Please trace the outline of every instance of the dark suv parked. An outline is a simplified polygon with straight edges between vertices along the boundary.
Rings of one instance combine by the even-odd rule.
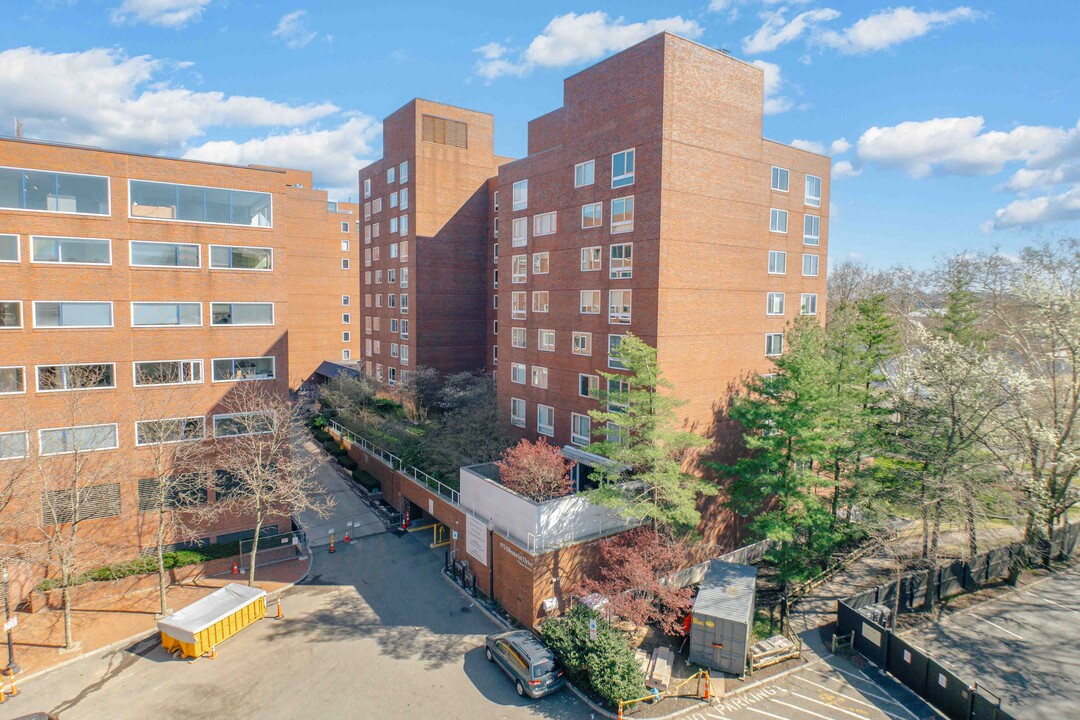
[[[488,660],[497,663],[515,682],[515,689],[519,695],[538,698],[560,689],[564,685],[563,671],[553,654],[529,631],[520,630],[491,634],[486,639],[486,656]]]

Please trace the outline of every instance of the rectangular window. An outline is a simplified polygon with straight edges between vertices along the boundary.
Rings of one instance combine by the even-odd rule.
[[[350,306],[351,300],[351,299],[349,295],[345,295],[341,296],[341,302],[342,306]]]
[[[595,168],[595,160],[591,160],[575,165],[574,184],[574,188],[588,186],[594,184]]]
[[[43,328],[52,327],[90,328],[95,327],[113,327],[113,310],[111,302],[69,301],[58,302],[44,301],[34,301],[33,305],[34,315],[34,326]]]
[[[585,332],[573,332],[573,340],[572,353],[576,355],[590,356],[592,347],[592,337],[591,333]]]
[[[589,445],[591,440],[591,420],[589,416],[576,413],[571,413],[572,424],[571,431],[571,443],[575,445],[584,447]]]
[[[396,191],[390,193],[389,206],[392,208],[396,208],[398,205],[398,194]]]
[[[364,202],[364,215],[365,221],[371,220],[371,202]],[[371,181],[365,181],[366,183]]]
[[[363,187],[364,198],[369,198],[371,194],[371,180],[372,179],[368,178],[364,180]]]
[[[511,314],[513,319],[523,319],[526,317],[527,307],[527,292],[511,292],[512,302],[512,312]]]
[[[553,234],[557,231],[557,213],[553,211],[536,215],[533,218],[533,236],[541,236]]]
[[[532,254],[532,270],[533,274],[548,274],[550,269],[550,257],[549,252],[541,252]]]
[[[523,349],[527,347],[527,333],[526,328],[520,327],[513,327],[511,337],[511,346],[515,348],[521,348]]]
[[[381,233],[380,226],[380,222],[375,222],[372,226],[372,238],[379,238]]]
[[[115,365],[111,363],[93,364],[49,365],[37,366],[37,391],[44,392],[84,389],[98,389],[115,388]]]
[[[157,420],[136,421],[135,425],[136,429],[136,446],[155,445],[197,440],[202,439],[205,435],[205,417],[188,417]]]
[[[612,154],[612,171],[611,188],[617,188],[627,186],[634,184],[635,176],[635,149],[631,149]]]
[[[779,167],[773,166],[771,176],[771,189],[775,191],[788,192],[789,186],[789,170]]]
[[[552,406],[544,405],[537,405],[537,432],[542,435],[549,436],[554,436],[554,410]]]
[[[173,220],[268,228],[272,227],[272,195],[267,193],[135,180],[129,180],[130,218],[161,220]]]
[[[531,369],[531,386],[544,389],[548,388],[548,370],[546,367],[534,366]]]
[[[497,290],[499,286],[499,271],[497,268],[493,270],[493,289]]]
[[[408,235],[409,219],[407,215],[403,215],[399,217],[400,225],[399,223],[400,230],[399,234],[402,236]]]
[[[774,208],[770,210],[770,231],[774,233],[787,233],[788,225],[788,211]]]
[[[372,205],[373,213],[377,213],[381,212],[382,208],[382,198],[378,197],[372,201]]]
[[[518,210],[527,209],[528,205],[528,179],[519,181],[513,183],[512,188],[512,210]]]
[[[516,426],[525,427],[526,404],[525,400],[518,398],[511,398],[511,423]]]
[[[0,207],[5,209],[98,215],[110,215],[110,180],[106,177],[42,171],[5,167],[0,167]]]
[[[0,329],[17,329],[22,327],[22,301],[0,301]]]
[[[769,292],[767,295],[767,315],[774,316],[782,316],[784,313],[785,299],[785,293],[779,292]]]
[[[525,364],[519,363],[511,363],[511,382],[518,384],[526,384],[526,368]]]
[[[603,224],[603,202],[584,204],[581,208],[581,227],[584,229],[599,227]]]
[[[98,425],[45,429],[39,431],[40,455],[70,454],[79,451],[89,451],[114,449],[118,448],[117,437],[117,424],[103,424]]]
[[[546,352],[555,352],[555,330],[540,329],[538,332],[538,350]]]
[[[815,254],[803,254],[803,264],[802,275],[805,277],[817,277],[819,273],[819,256]]]
[[[580,314],[599,314],[601,310],[601,290],[580,290]]]
[[[611,201],[611,234],[618,234],[632,231],[634,226],[634,196],[616,199]]]
[[[421,119],[422,135],[422,141],[462,148],[468,148],[468,127],[466,123],[424,114]]]
[[[215,437],[231,437],[247,435],[266,434],[273,431],[273,419],[269,414],[262,412],[250,412],[248,413],[220,414],[213,416],[213,428]]]
[[[522,247],[527,245],[527,240],[528,218],[516,218],[512,220],[512,247]]]
[[[408,294],[400,294],[399,299],[399,309],[401,314],[408,314],[409,306],[409,298]]]
[[[409,166],[408,161],[403,161],[405,162],[400,163],[398,169],[398,179],[399,183],[404,183],[408,181],[409,177]]]
[[[195,384],[203,382],[202,373],[203,365],[202,360],[179,360],[175,361],[143,361],[134,363],[134,386],[172,385],[177,384]]]
[[[400,268],[400,288],[404,289],[409,287],[409,272],[408,268]],[[403,248],[405,245],[403,242]]]
[[[403,339],[409,339],[409,319],[401,319],[400,332],[400,337]]]
[[[398,350],[399,346],[397,342],[390,342],[390,354],[392,358],[398,358],[399,356]]]
[[[492,197],[493,209],[494,213],[499,211],[499,191],[494,191]]]
[[[512,283],[517,284],[527,282],[528,259],[527,255],[516,255],[512,257]]]
[[[397,243],[392,243],[388,246],[389,248],[389,258],[394,259],[398,258],[399,247]]]
[[[350,260],[348,259],[342,259],[341,262],[341,269],[346,270],[350,269]]]
[[[0,460],[23,458],[27,456],[28,452],[28,435],[26,431],[16,431],[0,433]]]
[[[581,249],[581,271],[586,272],[597,271],[601,269],[602,261],[602,247],[586,247]]]
[[[767,333],[765,337],[766,343],[765,342],[766,348],[765,352],[766,356],[778,356],[782,354],[783,350],[783,333]]]
[[[497,239],[499,236],[499,218],[495,217],[493,221],[493,237]],[[496,251],[496,261],[497,259],[497,249]],[[497,248],[497,242],[496,245]]]
[[[386,171],[386,181],[388,184],[396,182],[396,167],[391,165]]]
[[[387,366],[387,380],[388,384],[392,386],[396,385],[397,381],[397,368],[392,366]]]
[[[269,357],[235,358],[214,359],[212,362],[214,382],[225,382],[275,379],[275,357]]]
[[[820,216],[808,215],[804,215],[804,237],[803,241],[805,245],[818,246],[820,241]]]
[[[211,303],[212,325],[217,326],[229,325],[236,326],[266,326],[274,324],[274,303],[243,302],[241,303]]]
[[[402,344],[400,347],[400,361],[402,365],[409,365],[409,349],[407,345]]]
[[[409,192],[408,188],[402,188],[399,193],[399,209],[404,210],[408,209],[409,205]]]
[[[549,308],[549,291],[532,291],[532,311],[535,313],[547,313]]]
[[[626,279],[632,277],[633,262],[632,253],[632,243],[624,243],[611,245],[610,250],[609,275],[611,279]]]
[[[202,326],[202,304],[197,302],[160,303],[154,302],[133,302],[131,306],[133,327],[159,327]]]
[[[349,252],[350,248],[350,240],[341,240],[340,248],[342,252]]]
[[[365,225],[364,230],[364,238],[365,244],[370,244],[372,238],[371,225]]]
[[[409,258],[409,244],[407,240],[403,240],[398,243],[399,247],[399,258],[402,263],[406,262]]]
[[[626,289],[618,289],[616,290],[609,290],[608,294],[609,316],[608,324],[630,324],[632,311],[632,290]]]
[[[801,307],[800,311],[802,315],[808,315],[812,316],[817,314],[817,293],[803,293],[801,296]]]
[[[6,367],[0,367],[0,395],[9,394],[20,394],[25,392],[25,372],[23,366],[10,366]]]
[[[62,237],[31,236],[32,262],[39,263],[73,264],[82,265],[111,265],[111,241],[107,239]]]
[[[769,251],[768,269],[768,273],[773,274],[782,275],[786,274],[786,257],[787,253],[783,251]]]
[[[608,367],[612,369],[627,369],[626,365],[618,358],[618,349],[624,337],[623,335],[613,335],[608,335]]]
[[[626,412],[629,406],[629,401],[628,397],[629,389],[629,382],[617,379],[608,379],[606,385],[607,385],[606,396],[607,410],[615,412]]]
[[[398,217],[391,217],[389,223],[389,233],[394,234],[398,232]],[[396,257],[396,255],[392,255],[392,257]]]
[[[348,222],[341,222],[340,225],[341,228],[341,232],[346,233],[350,232],[350,227]]]
[[[196,244],[188,244],[141,241],[130,241],[130,266],[135,267],[172,267],[195,268],[200,267],[200,246]]]
[[[0,234],[0,262],[11,262],[16,263],[20,262],[20,248],[18,235],[4,234]]]
[[[269,271],[273,269],[273,248],[210,245],[210,268],[217,269],[252,270]]]
[[[805,183],[805,205],[813,207],[821,207],[821,197],[822,185],[821,178],[813,175],[807,175]]]
[[[579,374],[579,386],[578,393],[580,397],[586,397],[595,399],[598,395],[599,381],[599,376],[590,374]]]

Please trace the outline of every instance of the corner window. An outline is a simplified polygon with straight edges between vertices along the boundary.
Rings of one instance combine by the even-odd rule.
[[[0,234],[0,262],[7,262],[16,263],[20,262],[20,255],[19,236],[10,234]]]
[[[25,392],[25,372],[23,366],[10,366],[6,367],[0,367],[0,395],[9,394],[21,394]]]
[[[101,215],[110,215],[109,182],[108,177],[42,171],[5,167],[0,167],[0,208],[58,213]]]
[[[23,458],[27,456],[28,452],[28,435],[26,431],[16,431],[0,433],[0,460]]]
[[[17,329],[22,327],[22,301],[0,301],[0,329]],[[35,316],[35,325],[40,325]]]
[[[612,173],[611,188],[617,188],[632,185],[635,179],[635,149],[629,149],[612,155]]]
[[[364,198],[369,198],[371,195],[371,179],[369,178],[364,180],[363,189]]]
[[[575,165],[574,184],[574,188],[588,186],[594,184],[595,166],[595,160],[591,160]]]
[[[789,171],[784,168],[773,166],[771,176],[771,189],[775,191],[784,192],[788,192],[789,186]]]

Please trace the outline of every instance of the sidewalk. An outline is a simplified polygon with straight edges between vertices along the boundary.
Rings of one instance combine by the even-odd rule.
[[[60,654],[63,643],[63,615],[62,611],[46,609],[35,613],[17,613],[18,625],[13,632],[15,659],[20,668],[19,680],[128,639],[147,634],[156,628],[156,614],[159,608],[158,594],[156,587],[120,596],[108,601],[76,603],[72,611],[73,636],[82,646],[75,652]],[[246,575],[236,576],[230,574],[195,580],[169,587],[168,603],[172,611],[178,611],[223,586],[233,582],[246,582]],[[257,584],[269,594],[274,594],[302,579],[307,573],[311,560],[307,558],[286,561],[259,568],[256,574]],[[5,655],[0,647],[0,658]]]

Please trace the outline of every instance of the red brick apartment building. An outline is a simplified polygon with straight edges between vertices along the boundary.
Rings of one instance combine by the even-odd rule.
[[[113,480],[100,486],[80,509],[114,528],[108,534],[135,552],[152,544],[152,534],[142,534],[139,479],[146,476],[147,450],[139,445],[140,422],[164,419],[190,420],[191,432],[206,435],[224,427],[220,401],[238,382],[256,381],[283,392],[308,380],[322,360],[346,361],[359,357],[357,301],[359,266],[357,206],[328,202],[326,192],[311,188],[312,173],[263,167],[237,167],[25,140],[1,139],[0,144],[0,467],[29,457],[42,463],[59,462],[74,448],[99,449],[117,471]],[[243,518],[234,518],[206,531],[213,540],[234,540],[250,528]],[[73,387],[89,365],[95,373],[94,389]],[[33,514],[42,497],[20,497]],[[72,409],[72,397],[83,396],[76,414]]]

